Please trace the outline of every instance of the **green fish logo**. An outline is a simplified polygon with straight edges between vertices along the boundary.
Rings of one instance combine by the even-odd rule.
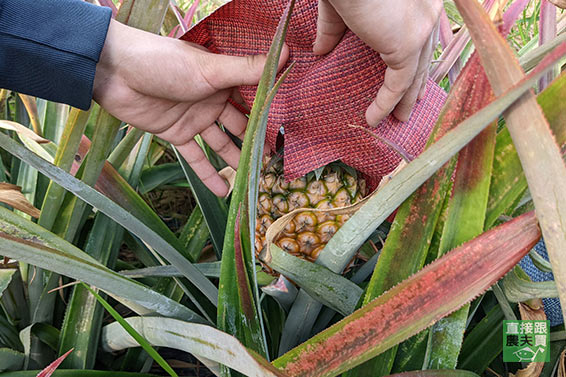
[[[544,352],[544,348],[538,348],[536,352],[534,351],[529,347],[526,347],[522,349],[514,352],[514,354],[521,362],[524,361],[533,361],[536,357],[537,353]]]

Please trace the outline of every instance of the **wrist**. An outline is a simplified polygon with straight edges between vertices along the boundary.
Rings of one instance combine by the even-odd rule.
[[[123,59],[119,56],[124,47],[122,43],[123,33],[127,31],[128,27],[114,20],[111,20],[104,45],[97,63],[93,87],[93,99],[98,102],[98,100],[104,87],[106,87],[111,78],[117,74],[119,66],[118,62]]]

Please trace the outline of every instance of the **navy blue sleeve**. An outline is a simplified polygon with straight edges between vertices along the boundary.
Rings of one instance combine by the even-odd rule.
[[[88,109],[91,103],[94,77],[97,63],[105,40],[111,16],[111,9],[93,5],[80,0],[0,0],[0,87],[58,102],[66,103],[81,109]]]

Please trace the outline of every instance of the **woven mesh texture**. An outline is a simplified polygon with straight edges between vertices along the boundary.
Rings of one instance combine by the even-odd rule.
[[[561,309],[560,303],[558,298],[548,298],[543,300],[544,309],[551,326],[559,325],[564,322]],[[521,260],[519,264],[534,282],[554,280],[553,274],[540,271],[533,263],[528,255]],[[544,259],[549,260],[544,241],[542,240],[532,249],[541,255]]]
[[[364,173],[370,180],[370,185],[374,186],[382,176],[393,170],[401,160],[399,155],[377,139],[358,129],[353,129],[348,125],[366,125],[364,113],[382,84],[386,67],[379,55],[348,31],[337,47],[330,53],[322,57],[315,56],[312,52],[312,45],[316,34],[317,0],[297,0],[288,31],[286,41],[290,49],[290,60],[296,64],[278,92],[272,105],[268,122],[267,141],[274,150],[279,129],[284,126],[285,174],[288,179],[294,179],[338,159]],[[240,56],[267,52],[281,15],[287,2],[280,0],[233,0],[202,21],[181,38],[203,45],[214,52]],[[398,145],[412,155],[417,155],[423,150],[429,134],[439,114],[446,97],[445,92],[430,80],[425,97],[418,102],[409,121],[403,124],[390,116],[371,131]],[[245,101],[251,106],[257,88],[248,86],[240,88]]]

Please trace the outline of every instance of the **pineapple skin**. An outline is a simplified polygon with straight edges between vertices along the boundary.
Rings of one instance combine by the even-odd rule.
[[[257,258],[266,245],[266,232],[270,225],[279,218],[296,209],[302,208],[329,209],[343,207],[354,204],[362,200],[368,194],[365,180],[352,174],[339,163],[333,163],[323,168],[318,176],[313,172],[292,181],[285,180],[283,173],[283,165],[281,159],[276,157],[264,157],[263,166],[260,176],[255,238],[255,252]],[[349,215],[331,215],[306,211],[298,214],[277,237],[274,241],[281,249],[297,257],[314,262],[328,241],[348,219]],[[268,272],[272,272],[268,267],[264,266]]]

